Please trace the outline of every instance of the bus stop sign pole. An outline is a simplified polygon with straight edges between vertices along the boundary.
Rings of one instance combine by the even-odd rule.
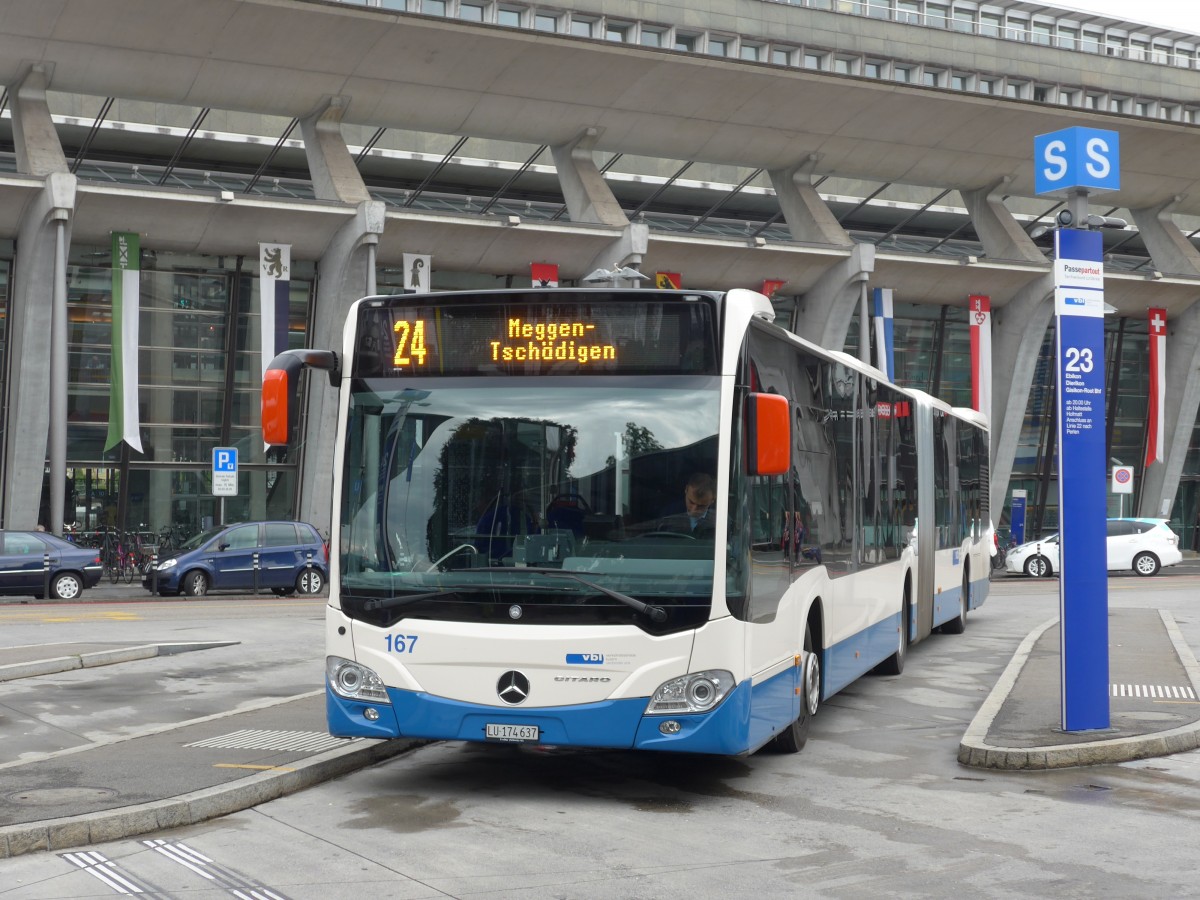
[[[1056,325],[1060,580],[1061,724],[1066,733],[1110,728],[1107,568],[1107,464],[1105,424],[1103,245],[1100,233],[1089,228],[1104,221],[1088,214],[1088,188],[1119,190],[1117,133],[1078,127],[1035,137],[1035,188],[1037,193],[1068,192],[1069,205],[1058,221],[1062,227],[1055,232],[1054,293]]]

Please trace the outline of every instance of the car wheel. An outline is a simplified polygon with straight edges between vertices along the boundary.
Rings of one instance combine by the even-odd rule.
[[[1157,574],[1160,568],[1160,563],[1156,556],[1149,552],[1141,552],[1133,559],[1133,569],[1139,576],[1152,576]]]
[[[83,590],[83,583],[80,577],[73,573],[65,572],[59,574],[52,580],[50,589],[52,598],[63,600],[74,600],[79,598]]]
[[[184,592],[190,596],[205,596],[209,587],[209,582],[205,572],[198,570],[193,570],[185,575],[182,581],[184,588]]]
[[[295,588],[298,593],[303,594],[314,594],[319,593],[324,584],[323,573],[318,569],[314,567],[303,569],[297,577]]]
[[[800,751],[806,744],[812,719],[819,707],[821,691],[821,680],[819,654],[814,652],[810,626],[806,626],[804,641],[803,665],[800,690],[801,706],[798,718],[784,729],[771,743],[772,748],[784,753],[795,753]]]
[[[1026,562],[1024,568],[1026,574],[1032,577],[1043,577],[1051,574],[1051,568],[1048,560],[1044,556],[1036,555],[1029,558]]]

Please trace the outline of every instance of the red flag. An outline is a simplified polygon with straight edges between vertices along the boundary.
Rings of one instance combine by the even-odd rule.
[[[969,295],[970,337],[972,372],[972,402],[975,409],[983,413],[991,420],[992,360],[990,309],[990,297],[983,295]]]
[[[530,263],[532,286],[536,288],[557,288],[559,285],[558,268],[557,264],[539,263]]]
[[[680,273],[668,272],[656,272],[655,281],[656,288],[667,290],[677,290],[681,289],[681,278]]]
[[[787,283],[785,280],[764,280],[762,283],[761,293],[769,298],[773,298],[775,293]]]
[[[1165,364],[1166,310],[1161,308],[1149,308],[1148,313],[1150,338],[1149,343],[1149,408],[1147,428],[1148,434],[1147,439],[1145,465],[1163,461],[1163,451],[1165,440],[1165,387],[1166,383]]]

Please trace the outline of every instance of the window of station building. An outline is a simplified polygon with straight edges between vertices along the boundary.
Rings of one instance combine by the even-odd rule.
[[[760,61],[764,48],[760,45],[750,44],[742,42],[739,49],[739,58],[750,61]]]
[[[1109,102],[1109,112],[1125,113],[1129,112],[1130,104],[1129,98],[1112,96]]]
[[[979,19],[979,35],[989,37],[1000,37],[1002,32],[1003,18],[1002,14],[983,11],[981,11]]]
[[[1108,33],[1105,37],[1105,55],[1112,56],[1122,57],[1126,56],[1128,51],[1127,40],[1123,37]]]
[[[869,17],[885,19],[890,18],[890,0],[867,0],[865,13]]]
[[[962,8],[956,6],[953,10],[952,17],[952,28],[956,31],[966,33],[974,33],[976,22],[976,14],[975,10]]]
[[[1177,120],[1179,116],[1179,106],[1164,104],[1159,104],[1158,111],[1158,118],[1166,120]]]
[[[794,65],[797,51],[793,48],[774,46],[771,50],[771,62],[777,65]]]
[[[593,36],[593,31],[596,20],[572,16],[570,27],[570,34],[579,37],[589,38]]]
[[[501,7],[497,11],[497,23],[504,26],[513,27],[520,27],[522,24],[522,11],[518,9]]]
[[[900,66],[894,66],[892,76],[895,81],[906,83],[912,83],[914,79],[914,71],[912,67],[899,65]]]
[[[610,21],[605,24],[605,39],[609,41],[618,42],[628,42],[632,27],[629,23],[616,22]]]
[[[1148,101],[1142,101],[1140,100],[1135,102],[1134,107],[1134,113],[1139,116],[1144,117],[1153,117],[1153,104]]]
[[[1026,83],[1009,81],[1006,85],[1005,92],[1005,96],[1014,99],[1023,99],[1026,95],[1028,86]]]
[[[1059,89],[1058,94],[1058,104],[1068,106],[1074,106],[1078,105],[1079,97],[1079,92],[1073,90]]]
[[[1151,61],[1158,64],[1165,65],[1171,62],[1172,49],[1169,45],[1157,44],[1152,45],[1150,56]]]
[[[1170,61],[1174,65],[1187,68],[1191,67],[1194,56],[1194,50],[1184,47],[1175,47]]]
[[[865,61],[863,68],[863,75],[870,78],[884,78],[885,64],[878,61]]]
[[[961,75],[952,75],[950,78],[950,86],[953,90],[966,91],[970,89],[970,80],[969,76]]]
[[[825,63],[826,55],[809,51],[804,54],[803,60],[804,68],[817,70],[821,70],[825,68]]]
[[[1052,94],[1052,88],[1044,85],[1034,85],[1032,89],[1032,99],[1037,102],[1050,102]]]
[[[858,61],[856,58],[842,57],[834,57],[832,70],[836,73],[850,75],[856,73]]]
[[[732,44],[731,39],[709,37],[707,44],[707,52],[711,55],[725,57],[729,55]]]
[[[485,5],[480,3],[461,2],[459,8],[459,18],[468,21],[484,22],[485,18]]]
[[[424,14],[430,15],[445,16],[447,11],[447,4],[446,0],[422,0],[420,11]]]
[[[977,82],[976,90],[981,93],[988,94],[993,94],[997,93],[997,80],[989,78],[980,78]]]
[[[543,13],[539,13],[534,16],[533,28],[537,30],[548,32],[557,32],[559,20],[558,16]]]
[[[1130,39],[1128,46],[1128,55],[1130,59],[1141,61],[1149,59],[1149,42],[1145,40],[1134,39]]]
[[[691,52],[695,52],[699,36],[694,34],[689,34],[676,32],[674,40],[673,49],[677,51]]]
[[[1078,28],[1059,25],[1057,31],[1056,43],[1060,49],[1071,50],[1078,50],[1079,32]]]
[[[895,20],[902,23],[916,25],[921,23],[921,10],[919,0],[897,0],[896,7]]]
[[[663,47],[665,42],[665,33],[663,30],[642,26],[640,33],[639,41],[641,45],[649,47]]]
[[[933,87],[938,87],[942,86],[946,74],[943,72],[926,68],[922,74],[922,85]]]
[[[1051,46],[1053,42],[1053,24],[1035,20],[1031,23],[1029,41],[1034,44],[1045,46]]]
[[[1084,52],[1099,54],[1101,49],[1103,42],[1103,34],[1101,31],[1084,28],[1082,34],[1080,45],[1080,49]]]
[[[1100,94],[1088,93],[1084,95],[1084,101],[1083,106],[1087,109],[1098,109],[1102,108],[1104,95]]]
[[[943,28],[948,27],[949,21],[949,8],[945,5],[926,2],[925,24],[930,27]]]
[[[1005,36],[1009,40],[1025,42],[1029,39],[1029,20],[1025,18],[1011,15],[1008,15],[1006,23]]]

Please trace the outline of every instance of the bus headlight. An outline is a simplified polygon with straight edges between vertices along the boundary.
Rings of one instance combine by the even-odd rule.
[[[326,661],[326,673],[328,682],[331,688],[337,695],[346,699],[391,704],[383,681],[373,670],[350,660],[330,655]]]
[[[659,686],[647,706],[646,715],[660,715],[707,712],[719,704],[733,687],[735,683],[732,673],[724,670],[708,670],[672,679]]]

